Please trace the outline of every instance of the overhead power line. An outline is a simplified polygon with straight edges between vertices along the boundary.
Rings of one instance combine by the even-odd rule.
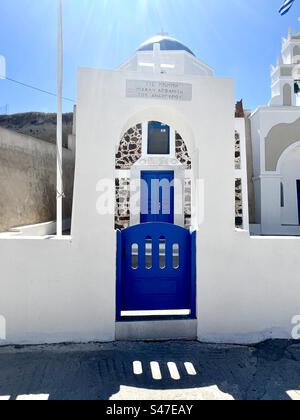
[[[5,77],[5,80],[7,80],[11,82],[22,86],[39,92],[55,97],[57,97],[57,94],[42,89],[35,86],[30,85],[26,83],[24,83],[8,77]],[[62,99],[69,102],[76,103],[76,101],[72,99],[65,97],[62,98]]]

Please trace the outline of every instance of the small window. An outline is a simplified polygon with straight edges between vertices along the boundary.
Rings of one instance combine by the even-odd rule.
[[[166,238],[162,236],[161,238],[160,236],[159,247],[159,263],[160,269],[165,269],[166,267]]]
[[[138,269],[139,252],[139,248],[138,244],[134,244],[132,245],[131,260],[131,266],[134,270]]]
[[[180,265],[179,260],[180,262],[180,249],[179,244],[173,244],[173,267],[174,269],[178,269]]]
[[[170,154],[170,127],[159,122],[149,122],[148,127],[148,155],[166,155]]]
[[[152,239],[151,237],[147,237],[145,243],[145,257],[146,269],[151,269],[152,267],[152,257],[153,259],[152,250],[153,250]]]

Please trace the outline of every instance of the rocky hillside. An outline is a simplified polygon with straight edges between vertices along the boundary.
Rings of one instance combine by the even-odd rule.
[[[56,143],[56,114],[32,112],[33,113],[23,113],[11,115],[0,115],[0,127],[8,129],[52,143]],[[64,146],[67,146],[68,135],[72,133],[73,117],[73,113],[67,113],[63,115],[63,142]]]

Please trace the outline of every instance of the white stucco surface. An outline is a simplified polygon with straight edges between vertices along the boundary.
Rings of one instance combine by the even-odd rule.
[[[101,250],[101,245],[95,250],[73,241],[68,237],[61,239],[54,239],[28,238],[15,239],[0,239],[0,250],[2,271],[1,278],[0,313],[6,319],[7,341],[0,341],[1,344],[14,343],[45,343],[69,341],[85,341],[94,340],[109,341],[114,340],[114,301],[112,297],[114,290],[114,283],[106,284],[106,279],[102,276],[99,267],[99,261]]]
[[[224,236],[220,236],[218,242],[203,239],[198,252],[198,256],[202,254],[202,268],[199,273],[198,284],[198,335],[200,340],[205,341],[244,343],[253,343],[271,338],[291,338],[293,326],[292,319],[296,314],[300,313],[299,294],[299,276],[297,267],[300,249],[300,238],[258,237],[249,238],[247,233],[237,232]]]

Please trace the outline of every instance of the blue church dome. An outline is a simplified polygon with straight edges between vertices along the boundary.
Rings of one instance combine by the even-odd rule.
[[[139,47],[137,51],[153,51],[154,45],[158,43],[160,44],[160,47],[162,51],[185,51],[195,56],[195,54],[186,46],[174,38],[171,37],[165,34],[160,34],[151,38],[144,43]]]

